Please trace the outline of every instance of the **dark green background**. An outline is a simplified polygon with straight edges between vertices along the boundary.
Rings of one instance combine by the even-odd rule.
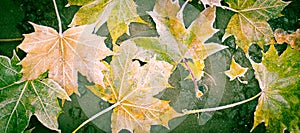
[[[0,11],[0,39],[17,38],[24,37],[21,35],[33,32],[33,28],[28,21],[58,29],[57,22],[52,1],[50,0],[1,0]],[[218,65],[215,60],[221,59],[227,62],[224,71],[228,69],[232,56],[234,56],[237,62],[243,66],[249,68],[248,72],[243,80],[247,80],[249,84],[245,85],[235,81],[229,82],[228,77],[226,81],[226,86],[223,97],[219,105],[224,105],[244,100],[253,96],[260,91],[257,81],[254,76],[254,72],[242,49],[235,49],[234,37],[230,37],[221,43],[221,39],[232,12],[217,8],[217,18],[214,27],[221,30],[209,41],[219,43],[230,47],[213,55],[206,59],[206,66],[205,71],[215,76],[210,68],[213,66]],[[254,111],[257,103],[257,99],[248,103],[236,107],[215,112],[212,118],[204,126],[199,126],[198,122],[197,115],[190,115],[177,127],[171,131],[172,132],[198,132],[231,133],[249,132],[252,127]],[[71,95],[72,102],[66,102],[63,108],[64,112],[59,117],[59,126],[63,133],[67,133],[72,131],[82,122],[87,119],[87,114],[81,108],[80,103],[93,100],[93,102],[89,103],[90,109],[100,110],[110,105],[102,101],[85,89],[82,83],[89,84],[83,76],[79,76],[79,87],[82,97]],[[182,109],[175,104],[175,100],[185,100],[176,98],[180,92],[184,92],[193,96],[193,85],[191,81],[182,79],[188,73],[179,65],[171,77],[169,81],[176,89],[167,89],[157,97],[164,99],[171,100],[171,104],[176,109]],[[274,31],[277,28],[281,28],[291,33],[300,27],[299,16],[300,0],[295,0],[281,12],[284,16],[274,19],[268,21]],[[130,25],[130,32],[132,36],[137,36],[141,35],[146,36],[156,36],[155,27],[151,19],[145,12],[152,10],[155,1],[145,0],[135,0],[138,5],[138,10],[142,18],[151,24],[145,25],[134,23]],[[74,14],[80,7],[73,6],[66,8],[67,0],[57,0],[57,2],[63,24],[64,31],[72,19]],[[12,51],[15,49],[20,57],[24,59],[25,53],[15,47],[22,41],[14,41],[12,42],[0,42],[0,55],[12,57]],[[184,11],[185,16],[184,21],[187,27],[202,9],[203,11],[203,6],[198,4],[194,0]],[[46,128],[33,116],[27,129],[35,133],[44,132],[55,132]],[[256,45],[252,45],[249,50],[251,58],[257,62],[261,62],[261,49]],[[187,103],[190,109],[203,108],[208,96],[204,96],[202,100],[193,99],[191,103]],[[90,132],[88,133],[103,132],[94,123],[89,123],[80,130],[80,132]],[[106,41],[107,46],[111,46],[111,38],[107,33],[107,29],[104,25],[97,34],[108,37]],[[152,132],[170,132],[165,128],[161,126],[152,126]],[[204,78],[201,85],[199,82],[199,87],[203,89],[204,83],[210,87],[210,78]],[[253,132],[265,132],[264,124],[260,124]],[[126,34],[119,38],[118,43],[131,37]],[[284,51],[287,45],[286,44],[275,47],[280,51]],[[101,125],[110,125],[110,119],[105,119]],[[145,34],[145,31],[152,31]],[[107,61],[111,60],[107,57]]]

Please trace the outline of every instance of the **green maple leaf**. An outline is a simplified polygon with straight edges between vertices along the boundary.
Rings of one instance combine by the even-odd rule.
[[[251,44],[254,43],[258,44],[262,49],[265,44],[271,43],[274,36],[271,28],[267,22],[269,19],[274,18],[280,16],[280,12],[290,3],[288,2],[284,2],[280,0],[226,0],[232,10],[236,12],[231,18],[226,29],[226,34],[231,34],[235,36],[237,45],[244,50],[245,53],[248,53],[248,49]]]
[[[141,19],[137,13],[136,9],[136,5],[133,0],[68,0],[68,5],[75,5],[82,6],[79,10],[75,15],[70,25],[69,26],[90,24],[95,22],[96,24],[96,29],[97,31],[100,27],[100,26],[107,22],[107,26],[113,40],[115,43],[118,38],[119,37],[125,33],[129,34],[129,29],[128,25],[132,22],[147,23]]]
[[[137,45],[146,49],[151,50],[158,54],[158,59],[164,60],[174,65],[175,66],[179,63],[185,58],[189,58],[193,60],[193,63],[201,64],[205,58],[227,47],[214,43],[204,43],[218,31],[213,28],[213,23],[215,19],[215,8],[211,7],[207,8],[198,15],[198,16],[191,24],[187,29],[185,26],[183,20],[183,10],[187,2],[181,7],[180,6],[178,0],[174,1],[170,0],[157,0],[153,12],[148,12],[153,19],[156,24],[156,28],[159,35],[159,37],[140,37],[132,39]],[[199,73],[197,79],[200,79],[202,70],[204,67],[204,63],[201,67],[197,67],[197,70],[191,70],[195,73]]]
[[[32,115],[36,115],[40,122],[50,129],[59,131],[58,126],[57,117],[61,110],[58,102],[57,97],[64,99],[70,100],[66,92],[57,83],[50,79],[39,79],[20,82],[19,81],[22,75],[19,73],[22,68],[16,64],[20,61],[14,52],[12,59],[10,59],[4,56],[0,56],[0,71],[1,75],[0,80],[0,119],[1,117],[0,126],[0,132],[23,132],[27,126]]]
[[[276,50],[273,45],[272,45],[267,53],[264,55],[262,63],[258,64],[254,63],[252,64],[255,71],[255,75],[259,82],[262,93],[259,99],[258,104],[256,108],[254,119],[254,124],[252,130],[259,124],[264,121],[266,127],[268,131],[273,132],[284,132],[284,130],[288,130],[292,132],[299,132],[299,120],[300,114],[299,110],[300,84],[300,68],[299,70],[300,62],[300,54],[297,50],[291,49],[289,46],[287,49],[281,56],[278,56]]]

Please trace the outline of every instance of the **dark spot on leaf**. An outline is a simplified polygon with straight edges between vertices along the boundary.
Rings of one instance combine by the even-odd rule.
[[[140,66],[142,66],[148,63],[146,62],[144,62],[138,59],[133,59],[132,62],[137,61],[139,62]]]

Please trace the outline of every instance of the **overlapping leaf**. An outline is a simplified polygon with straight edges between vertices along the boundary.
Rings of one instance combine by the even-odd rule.
[[[201,78],[202,76],[203,78],[204,72],[205,71],[200,71],[198,70],[203,70],[205,66],[204,61],[201,60],[197,62],[187,61],[187,64],[193,73],[195,77],[194,77],[198,82]],[[186,79],[193,79],[191,75],[190,75],[186,77],[188,78]],[[183,64],[184,67],[188,70],[187,66]]]
[[[255,75],[259,83],[262,92],[255,112],[253,129],[260,123],[264,122],[270,132],[283,132],[286,130],[293,132],[299,132],[300,113],[299,112],[299,100],[300,93],[299,89],[300,85],[300,62],[299,58],[300,54],[297,50],[291,49],[289,46],[287,49],[282,55],[278,57],[276,50],[273,45],[272,45],[267,53],[264,55],[262,63],[258,64],[252,62],[253,67],[255,71]]]
[[[264,45],[270,43],[272,40],[273,34],[272,30],[267,21],[272,18],[278,17],[285,6],[286,6],[290,3],[279,0],[227,0],[226,1],[230,6],[234,11],[235,9],[236,14],[232,16],[230,21],[226,29],[226,33],[234,35],[236,38],[236,42],[239,47],[243,49],[245,53],[248,53],[248,49],[251,44],[254,43],[258,44],[262,49]]]
[[[58,102],[57,97],[64,99],[70,100],[67,94],[57,83],[52,80],[48,79],[40,79],[18,82],[21,77],[20,71],[21,67],[16,65],[19,61],[18,57],[14,54],[11,60],[8,58],[0,55],[0,71],[1,75],[0,80],[0,119],[1,117],[0,126],[0,132],[6,133],[17,132],[23,132],[27,126],[32,115],[36,115],[39,120],[47,127],[54,130],[59,130],[58,127],[57,116],[61,110]]]
[[[212,27],[215,17],[215,8],[211,7],[207,8],[199,14],[199,15],[192,23],[187,29],[183,22],[183,9],[187,3],[187,2],[180,8],[178,0],[174,1],[170,0],[157,0],[153,12],[149,12],[155,23],[160,38],[152,37],[145,37],[133,38],[137,45],[155,52],[158,53],[158,58],[167,61],[172,64],[176,65],[185,58],[191,58],[194,63],[203,61],[206,57],[225,48],[227,47],[214,43],[204,43],[218,31]],[[202,70],[196,70],[201,72]]]
[[[86,76],[88,80],[92,81],[99,84],[103,84],[103,74],[100,72],[106,68],[103,63],[100,62],[100,60],[113,53],[104,45],[104,38],[99,37],[96,35],[89,33],[88,26],[73,27],[64,32],[62,36],[58,34],[55,30],[49,27],[38,25],[31,23],[36,31],[32,33],[24,35],[25,39],[18,47],[27,52],[27,56],[19,63],[22,65],[23,80],[30,80],[35,79],[41,74],[49,70],[49,78],[54,80],[60,84],[67,92],[70,95],[74,93],[74,92],[78,94],[77,73],[79,72]]]
[[[136,9],[136,5],[133,0],[67,0],[69,1],[68,5],[77,5],[82,6],[77,13],[76,13],[70,26],[90,24],[96,22],[97,26],[96,25],[96,30],[103,24],[107,21],[107,26],[110,32],[110,33],[114,43],[118,38],[119,37],[125,33],[129,34],[129,30],[128,25],[132,22],[136,22],[145,23],[139,16],[137,13]]]
[[[150,132],[151,125],[162,125],[168,127],[168,121],[173,118],[181,115],[174,110],[169,104],[169,102],[152,97],[157,94],[169,86],[168,79],[170,77],[172,66],[167,62],[155,60],[155,57],[149,59],[145,65],[141,66],[138,61],[133,61],[133,59],[143,59],[139,57],[146,57],[147,51],[141,49],[135,46],[134,42],[125,41],[117,51],[117,55],[114,56],[110,65],[110,70],[105,79],[106,86],[88,87],[91,90],[97,95],[105,100],[118,105],[113,110],[111,121],[112,121],[112,132],[117,132],[122,129],[126,129],[132,132]],[[98,92],[98,95],[96,91],[100,92],[100,96]]]

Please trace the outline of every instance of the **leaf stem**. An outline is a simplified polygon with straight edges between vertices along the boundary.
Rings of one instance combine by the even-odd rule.
[[[217,85],[215,79],[208,73],[204,71],[203,70],[204,74],[205,74],[209,77],[215,86]]]
[[[237,78],[239,82],[244,84],[248,84],[248,81],[241,80],[240,77],[237,77]]]
[[[253,100],[260,96],[262,93],[261,91],[260,93],[259,93],[256,95],[248,99],[235,103],[227,105],[217,107],[213,108],[200,109],[196,110],[183,110],[182,112],[185,114],[191,114],[203,112],[209,112],[214,111],[221,110],[237,106],[238,105],[240,105]]]
[[[59,30],[59,36],[62,37],[62,26],[61,19],[59,15],[59,12],[57,7],[56,0],[53,0],[53,2],[56,14],[58,22]]]
[[[120,105],[120,102],[118,102],[109,107],[99,112],[91,117],[85,121],[75,129],[72,133],[76,133],[77,131],[88,123],[93,120],[105,113]]]
[[[194,82],[194,87],[195,93],[197,98],[199,98],[204,94],[200,91],[199,91],[196,78],[195,77],[195,76],[190,67],[187,63],[187,62],[183,57],[183,62],[186,67],[190,73],[190,74],[192,78],[193,84]]]
[[[226,9],[232,11],[236,13],[241,12],[239,11],[234,9],[226,6],[217,6],[220,7],[223,9]]]
[[[20,41],[24,39],[22,38],[10,38],[8,39],[0,39],[0,42],[7,42]]]
[[[28,85],[28,82],[30,81],[27,81],[22,89],[21,93],[20,93],[15,105],[13,109],[10,114],[9,119],[5,122],[7,122],[5,126],[5,130],[4,131],[5,133],[9,131],[6,130],[9,130],[9,125],[11,121],[13,118],[12,118],[20,103],[20,101],[23,102],[21,100],[23,96]]]

